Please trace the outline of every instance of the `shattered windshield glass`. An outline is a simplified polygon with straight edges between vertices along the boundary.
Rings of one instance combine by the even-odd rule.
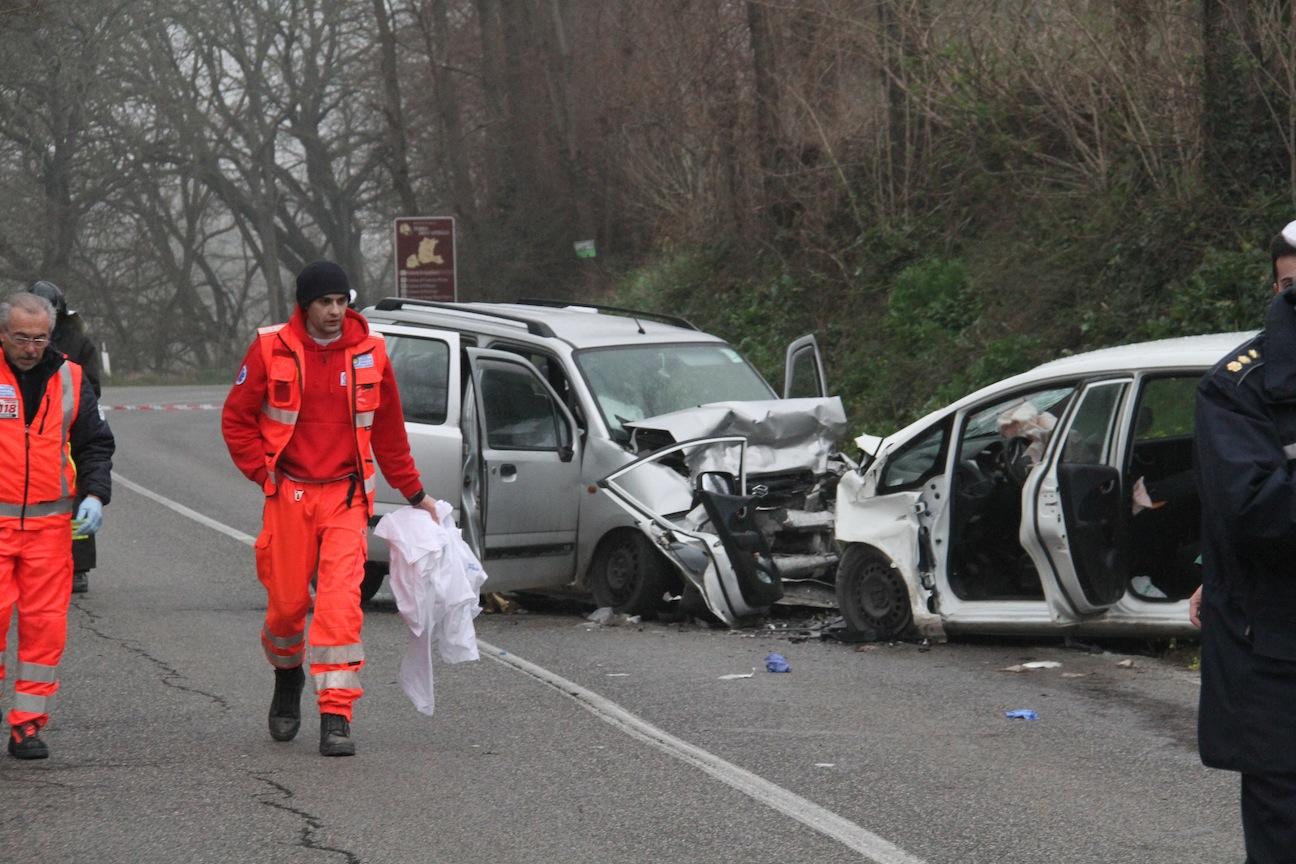
[[[619,437],[625,436],[624,423],[720,401],[768,400],[776,395],[748,363],[732,347],[715,344],[659,344],[640,346],[621,346],[577,352],[576,360],[610,429]]]

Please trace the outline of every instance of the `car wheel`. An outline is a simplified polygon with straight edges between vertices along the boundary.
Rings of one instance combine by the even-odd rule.
[[[614,532],[602,540],[596,552],[591,566],[589,582],[591,591],[598,606],[633,615],[653,615],[660,608],[669,577],[668,564],[641,533],[627,530]]]
[[[361,603],[366,604],[373,598],[380,588],[388,571],[387,565],[377,562],[367,561],[364,566],[364,575],[361,586]]]
[[[883,555],[875,549],[859,544],[848,546],[838,566],[836,581],[836,593],[839,610],[849,631],[869,635],[876,634],[877,639],[888,640],[904,638],[911,634],[913,620],[909,592],[900,571]]]

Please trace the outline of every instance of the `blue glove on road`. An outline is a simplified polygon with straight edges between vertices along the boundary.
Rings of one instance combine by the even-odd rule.
[[[77,512],[74,522],[74,533],[80,535],[93,535],[101,528],[103,520],[103,506],[97,497],[87,496],[81,504]]]

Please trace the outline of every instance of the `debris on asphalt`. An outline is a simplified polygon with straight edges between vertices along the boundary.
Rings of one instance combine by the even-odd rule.
[[[813,767],[822,768],[830,768],[835,767],[835,763],[827,762],[823,762],[819,763],[815,763]]]
[[[641,618],[637,615],[628,615],[624,613],[617,613],[610,607],[600,607],[586,617],[586,621],[595,626],[602,626],[611,627],[640,624]]]
[[[1005,711],[1004,714],[1007,719],[1021,719],[1031,721],[1037,720],[1038,716],[1037,712],[1031,709],[1016,709]]]
[[[1057,661],[1031,661],[1026,663],[1016,664],[1008,667],[1004,667],[1001,671],[1016,673],[1021,673],[1033,670],[1059,668],[1062,664]]]
[[[765,657],[765,663],[767,671],[773,673],[786,673],[791,671],[789,663],[783,655],[772,652]]]
[[[481,595],[481,606],[484,614],[516,614],[522,609],[517,601],[499,592],[492,592]]]
[[[1129,669],[1135,668],[1136,665],[1133,659],[1128,658],[1120,661],[1115,664],[1119,667]]]
[[[748,673],[733,673],[719,676],[718,680],[731,680],[751,678],[754,676],[755,668],[753,667],[752,671]]]
[[[1063,672],[1060,677],[1067,678],[1078,678],[1087,677],[1089,673],[1073,672]]]
[[[606,677],[629,677],[630,673],[606,673]]]

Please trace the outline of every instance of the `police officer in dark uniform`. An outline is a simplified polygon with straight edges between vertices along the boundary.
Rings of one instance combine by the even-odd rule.
[[[84,376],[88,379],[97,400],[101,392],[99,352],[87,333],[83,321],[76,311],[69,309],[64,292],[52,282],[43,280],[33,283],[28,291],[50,302],[56,313],[51,342],[54,348],[82,367]],[[73,539],[73,593],[85,593],[88,589],[88,573],[96,564],[96,550],[94,534]]]
[[[1272,243],[1275,295],[1268,308],[1263,332],[1226,355],[1199,384],[1196,402],[1196,451],[1202,516],[1203,584],[1190,603],[1192,619],[1201,626],[1201,688],[1198,731],[1201,759],[1207,766],[1241,772],[1241,812],[1248,864],[1296,863],[1296,225],[1293,221]]]

